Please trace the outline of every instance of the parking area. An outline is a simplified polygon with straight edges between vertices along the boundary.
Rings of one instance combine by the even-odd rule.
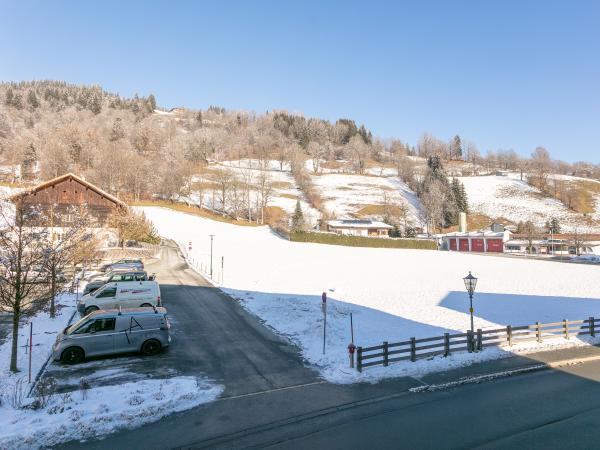
[[[80,379],[85,378],[94,387],[111,385],[151,378],[166,378],[179,375],[206,376],[225,386],[227,395],[239,395],[264,390],[317,381],[317,374],[304,366],[296,348],[263,326],[258,319],[245,311],[237,302],[206,283],[201,277],[188,267],[175,246],[164,246],[161,250],[161,258],[146,264],[146,271],[156,273],[160,286],[163,305],[167,310],[170,323],[172,341],[170,347],[156,356],[143,356],[136,354],[92,359],[76,365],[68,365],[57,362],[50,362],[43,376],[56,378],[59,391],[78,390]]]

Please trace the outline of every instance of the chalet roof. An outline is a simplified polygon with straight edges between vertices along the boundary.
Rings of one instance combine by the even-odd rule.
[[[32,195],[43,190],[58,184],[59,183],[68,180],[72,180],[77,182],[118,206],[123,207],[128,206],[124,202],[96,186],[80,177],[72,173],[68,173],[42,183],[13,195],[10,199],[13,201],[28,195]]]

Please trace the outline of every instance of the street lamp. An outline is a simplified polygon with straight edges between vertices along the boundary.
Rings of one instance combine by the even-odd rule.
[[[213,276],[213,240],[214,236],[212,233],[210,236],[211,241],[210,254],[210,277],[212,280]]]
[[[471,272],[469,272],[468,276],[464,277],[463,280],[465,284],[466,289],[469,295],[470,303],[471,328],[471,332],[474,332],[473,309],[473,297],[478,279],[473,276]]]

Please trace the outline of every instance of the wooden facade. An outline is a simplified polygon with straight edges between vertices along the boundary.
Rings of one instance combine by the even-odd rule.
[[[126,208],[126,204],[120,200],[74,174],[68,173],[13,196],[11,201],[21,204],[31,224],[36,226],[67,227],[75,220],[75,215],[81,212],[81,208],[86,208],[90,218],[90,226],[101,228],[107,227],[113,214],[121,208]]]

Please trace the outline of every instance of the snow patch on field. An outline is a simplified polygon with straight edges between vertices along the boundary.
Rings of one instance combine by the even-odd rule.
[[[509,350],[488,349],[478,354],[457,353],[451,357],[425,361],[397,363],[387,368],[367,369],[360,375],[350,370],[346,347],[350,341],[350,313],[354,314],[355,344],[363,346],[380,345],[383,341],[396,342],[416,338],[439,336],[446,332],[464,332],[469,326],[468,300],[462,279],[470,270],[480,279],[475,298],[475,328],[515,325],[582,319],[600,314],[600,285],[589,281],[600,277],[600,267],[596,266],[446,252],[392,249],[359,248],[291,242],[278,238],[266,227],[241,227],[158,208],[144,208],[147,217],[152,220],[161,235],[187,245],[188,240],[194,243],[190,257],[196,266],[208,267],[210,260],[210,234],[214,234],[214,261],[225,261],[224,273],[217,264],[214,279],[223,281],[223,289],[240,300],[247,309],[261,318],[268,325],[297,344],[306,360],[319,369],[328,380],[342,382],[379,379],[383,377],[420,373],[469,363],[486,358],[495,358],[538,347],[514,347]],[[320,307],[323,290],[329,294],[327,352],[322,354],[323,321]],[[546,345],[563,345],[560,341]]]

